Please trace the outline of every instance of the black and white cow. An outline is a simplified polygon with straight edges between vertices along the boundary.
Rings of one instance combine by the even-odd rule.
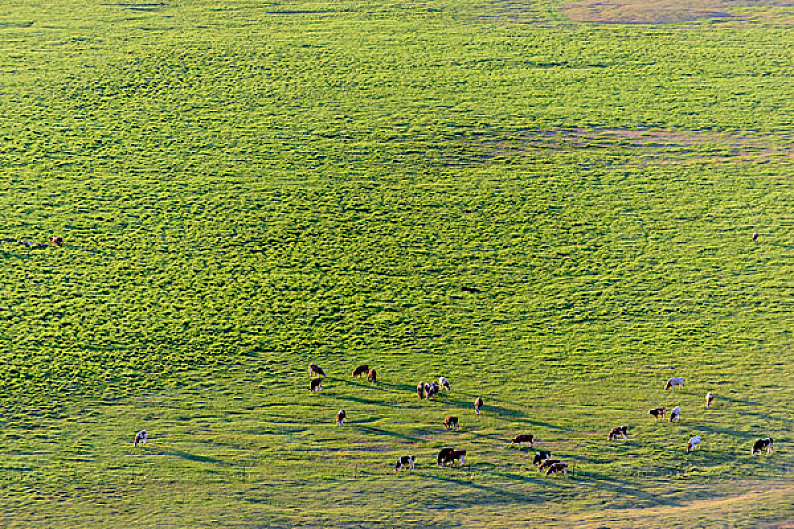
[[[752,449],[752,455],[760,454],[764,450],[766,450],[767,456],[773,452],[773,438],[764,438],[756,441],[755,442]]]
[[[413,455],[409,455],[407,456],[402,456],[398,459],[394,469],[396,471],[404,470],[405,469],[413,471],[414,469],[415,459]]]

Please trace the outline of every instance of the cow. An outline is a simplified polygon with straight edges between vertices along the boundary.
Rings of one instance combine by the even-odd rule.
[[[143,430],[136,433],[134,440],[134,447],[136,447],[140,444],[141,445],[145,445],[146,443],[148,438],[148,434],[146,430]]]
[[[417,391],[418,396],[421,400],[425,398],[425,383],[423,382],[419,382],[416,389]]]
[[[320,392],[321,388],[322,380],[324,380],[320,377],[318,377],[313,379],[310,383],[310,393]]]
[[[648,414],[653,416],[655,421],[658,420],[663,419],[665,418],[666,410],[665,406],[659,406],[659,407],[652,409],[648,411]]]
[[[439,383],[440,388],[446,391],[450,391],[450,385],[448,380],[444,377],[439,377],[438,383]]]
[[[713,394],[709,391],[706,395],[705,400],[705,405],[706,409],[710,409],[712,405],[714,398]]]
[[[693,451],[695,447],[700,448],[701,442],[701,436],[697,435],[699,436],[694,436],[689,439],[687,446],[687,453]]]
[[[553,474],[557,475],[560,471],[564,473],[564,477],[568,478],[568,464],[565,462],[559,462],[551,465],[547,468],[546,472],[546,476]]]
[[[529,444],[531,448],[534,443],[534,434],[518,434],[511,442],[511,444],[517,443],[521,446],[525,442]]]
[[[670,389],[675,390],[675,386],[679,386],[682,391],[684,388],[684,377],[673,377],[667,380],[664,390]]]
[[[437,458],[437,465],[441,466],[447,459],[452,452],[456,451],[452,448],[443,448],[443,449],[439,451]]]
[[[61,236],[51,236],[49,239],[50,243],[55,246],[62,247],[64,243],[63,237]]]
[[[452,430],[457,430],[459,425],[459,422],[458,417],[454,416],[447,416],[445,419],[444,423],[447,430],[454,429]]]
[[[367,374],[368,373],[370,368],[367,364],[363,364],[356,367],[352,373],[353,378],[357,378]]]
[[[313,363],[309,363],[309,372],[310,376],[317,375],[323,377],[327,376],[326,375],[322,368],[321,368],[317,365]]]
[[[479,414],[481,411],[484,403],[482,397],[477,397],[474,404],[476,414]]]
[[[413,471],[414,469],[415,459],[413,455],[406,456],[402,456],[398,459],[394,469],[396,471],[407,469]]]
[[[536,453],[533,460],[533,465],[537,466],[537,465],[541,464],[546,460],[550,458],[551,454],[549,451],[547,451],[541,450]]]
[[[426,394],[428,399],[434,398],[438,397],[439,393],[439,386],[437,382],[433,382],[432,384],[426,385]]]
[[[671,412],[669,421],[672,422],[680,422],[680,415],[681,411],[680,406],[675,406],[675,407]]]
[[[374,368],[369,370],[367,374],[368,378],[372,385],[376,385],[377,381],[377,374],[375,369]]]
[[[752,239],[754,243],[758,243],[757,242],[759,235],[757,232],[754,232],[752,236]]]
[[[627,432],[628,426],[616,426],[618,427],[613,427],[610,431],[608,435],[608,440],[610,441],[616,439],[620,435],[622,435],[623,439],[627,439]]]
[[[760,454],[764,450],[766,450],[767,456],[773,452],[773,438],[764,438],[756,441],[755,442],[752,449],[752,455]]]
[[[461,465],[465,464],[466,450],[456,450],[452,449],[451,451],[447,452],[443,458],[441,458],[441,466],[445,466],[448,462],[455,466],[455,462],[459,460]]]
[[[556,459],[546,458],[546,459],[542,461],[538,469],[540,473],[541,472],[542,472],[550,466],[554,464],[559,463],[562,461],[558,459]]]
[[[336,416],[337,425],[342,426],[346,418],[346,414],[345,410],[339,410]]]

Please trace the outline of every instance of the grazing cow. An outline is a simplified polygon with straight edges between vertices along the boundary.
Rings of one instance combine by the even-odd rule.
[[[608,440],[612,440],[617,439],[618,435],[622,435],[623,439],[627,439],[627,426],[620,426],[616,427],[613,427],[610,431],[608,436]]]
[[[753,242],[756,243],[758,243],[757,242],[759,235],[757,232],[754,232],[752,238]]]
[[[326,375],[322,368],[321,368],[317,365],[313,363],[310,363],[309,368],[309,372],[310,376],[317,375],[323,377],[327,376]]]
[[[368,373],[370,368],[367,364],[362,364],[357,367],[352,373],[353,378],[355,378],[360,377],[367,374]]]
[[[755,442],[752,449],[752,455],[760,454],[764,450],[766,450],[767,456],[773,452],[773,438],[764,438],[756,441]]]
[[[336,416],[337,424],[340,426],[342,426],[346,418],[346,414],[345,410],[339,410]]]
[[[415,459],[413,455],[406,456],[402,456],[398,459],[394,470],[397,471],[407,469],[413,471],[414,469]]]
[[[441,465],[444,466],[448,463],[451,463],[454,467],[456,461],[460,461],[461,466],[465,463],[466,450],[455,450],[453,449],[445,454],[445,456],[441,460]]]
[[[666,412],[666,410],[665,406],[659,406],[659,407],[652,409],[648,411],[648,414],[653,416],[655,420],[664,419]]]
[[[479,414],[481,411],[484,403],[482,397],[477,397],[474,404],[476,414]]]
[[[670,422],[680,422],[680,415],[681,411],[680,406],[676,406],[671,412],[670,417]]]
[[[546,451],[542,450],[538,451],[534,457],[533,461],[533,465],[538,466],[536,465],[542,464],[545,460],[549,459],[551,455],[550,451]]]
[[[711,406],[713,402],[714,398],[713,394],[709,391],[706,395],[705,399],[706,403],[706,409],[710,409]]]
[[[445,419],[444,423],[447,430],[454,429],[452,430],[457,430],[459,425],[459,422],[458,417],[454,416],[447,416]]]
[[[377,374],[375,369],[374,368],[369,370],[367,375],[369,380],[374,386],[377,382]]]
[[[700,448],[701,442],[701,436],[697,435],[699,436],[694,436],[689,439],[687,446],[687,453],[691,452],[695,447]]]
[[[518,434],[511,442],[511,444],[516,443],[521,446],[524,442],[529,443],[530,447],[532,447],[534,443],[534,434]]]
[[[416,389],[417,389],[417,394],[420,399],[424,399],[425,397],[425,383],[423,382],[419,382]]]
[[[427,398],[429,399],[438,397],[439,393],[439,386],[437,382],[433,382],[433,383],[426,386],[426,390]]]
[[[322,380],[324,380],[320,377],[318,377],[313,379],[310,383],[310,393],[320,392],[321,388]]]
[[[440,388],[446,391],[450,391],[450,385],[448,380],[444,377],[440,377],[438,381]]]
[[[568,464],[565,462],[559,462],[551,465],[547,468],[546,472],[546,476],[553,474],[557,475],[560,471],[564,473],[564,477],[568,478]]]
[[[561,462],[561,460],[557,459],[545,458],[547,459],[543,460],[538,469],[540,473],[541,472],[542,472],[550,466]]]
[[[138,432],[135,436],[134,441],[134,447],[136,447],[140,444],[141,445],[145,445],[147,441],[148,437],[148,434],[146,430],[143,430]]]
[[[682,391],[684,388],[684,377],[673,377],[667,380],[664,390],[670,389],[675,390],[675,386],[679,386]]]
[[[49,239],[51,244],[55,246],[62,247],[64,243],[63,237],[59,236],[53,236]]]
[[[437,465],[441,465],[446,461],[450,454],[456,451],[452,448],[443,448],[443,449],[439,451],[437,458]]]

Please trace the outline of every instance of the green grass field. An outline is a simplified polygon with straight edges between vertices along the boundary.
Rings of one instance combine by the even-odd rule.
[[[449,0],[372,3],[345,1],[166,0],[162,2],[11,2],[0,14],[0,393],[0,525],[7,527],[481,527],[790,527],[794,522],[792,295],[794,268],[794,76],[794,9],[785,2],[667,2],[664,7],[643,1],[575,2]],[[532,450],[508,445],[517,433],[529,433],[575,470],[569,479],[541,476],[531,465]],[[453,387],[436,401],[418,400],[415,385],[444,375]],[[446,445],[469,451],[462,468],[438,468],[435,454]],[[653,423],[648,408],[682,405],[681,423]],[[329,375],[319,394],[309,394],[308,362],[321,365]],[[379,370],[379,385],[351,379],[352,368],[365,361]],[[774,455],[750,456],[753,440],[773,436]],[[51,235],[63,235],[66,246],[29,249],[15,241],[46,242]],[[398,455],[417,456],[414,473],[392,471]],[[606,442],[611,426],[629,425],[629,440]],[[662,391],[667,377],[686,376],[686,391]],[[685,442],[698,433],[703,449],[687,455]],[[443,419],[459,415],[461,431],[444,431]],[[133,435],[147,428],[149,444],[133,449]],[[342,407],[350,420],[340,429],[333,418]],[[707,390],[717,396],[713,410],[702,406]],[[485,398],[484,414],[473,414],[475,397]]]

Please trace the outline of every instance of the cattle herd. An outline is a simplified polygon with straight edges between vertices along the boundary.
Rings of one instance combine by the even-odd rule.
[[[552,458],[549,450],[538,450],[534,455],[533,464],[541,472],[549,476],[561,473],[568,478],[569,466],[568,462]],[[417,393],[420,399],[433,399],[438,397],[440,391],[451,391],[450,381],[443,376],[431,383],[420,382],[417,386]],[[443,467],[448,465],[465,464],[467,451],[444,447],[437,455],[436,464]],[[309,366],[309,373],[312,378],[309,388],[312,394],[320,391],[326,374],[322,368],[312,362]],[[352,373],[353,378],[359,378],[366,375],[368,379],[374,386],[377,382],[376,370],[365,363],[355,368]],[[766,451],[767,456],[773,452],[773,439],[768,437],[754,441],[751,454],[756,455]],[[412,454],[398,457],[394,470],[414,470],[416,459]],[[608,442],[619,438],[628,439],[628,425],[612,427],[607,436]],[[518,434],[509,442],[521,446],[525,443],[534,448],[535,438],[533,434]],[[672,377],[664,385],[665,390],[684,389],[684,377]],[[664,420],[667,413],[666,406],[659,406],[648,411],[655,421]],[[700,447],[702,439],[699,434],[689,438],[686,449],[687,454]],[[447,430],[458,430],[460,419],[456,416],[447,416],[444,421],[444,425]],[[135,435],[134,446],[145,445],[148,435],[145,429]],[[677,404],[671,411],[669,417],[670,422],[680,422],[681,408]],[[339,410],[336,415],[337,426],[343,426],[347,416],[346,410]],[[481,396],[474,400],[474,410],[477,415],[483,410],[484,402]],[[705,398],[705,409],[711,409],[715,396],[709,391]]]

